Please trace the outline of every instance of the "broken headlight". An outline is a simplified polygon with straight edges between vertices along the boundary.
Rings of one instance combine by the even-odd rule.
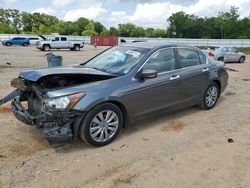
[[[72,109],[75,105],[81,98],[85,96],[85,94],[83,93],[79,93],[75,94],[66,96],[51,98],[49,98],[44,101],[44,105],[46,109],[51,110],[59,110],[68,109]]]

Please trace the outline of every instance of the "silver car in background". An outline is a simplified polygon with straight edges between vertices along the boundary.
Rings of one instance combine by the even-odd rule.
[[[208,56],[216,60],[222,61],[226,63],[230,62],[234,62],[243,63],[245,61],[246,57],[246,55],[244,53],[240,52],[234,48],[232,47],[227,47],[223,46],[225,47],[220,47],[214,51],[207,50],[203,51],[206,52]]]

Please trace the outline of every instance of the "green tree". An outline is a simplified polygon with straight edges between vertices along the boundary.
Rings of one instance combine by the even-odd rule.
[[[94,22],[93,20],[93,23],[94,29],[97,34],[101,34],[105,29],[105,27],[99,22]]]
[[[8,23],[4,22],[5,23],[0,23],[0,33],[7,34],[12,34],[16,33],[16,32],[15,28],[11,27]]]
[[[92,21],[85,27],[87,28],[83,31],[82,35],[85,36],[97,36],[97,32],[96,32],[94,27],[94,23]]]
[[[114,27],[110,27],[109,35],[110,34],[112,36],[119,36],[119,30],[118,29]]]
[[[80,18],[76,21],[77,31],[78,35],[81,35],[84,30],[85,30],[87,25],[88,25],[90,21],[86,18],[80,17],[82,18]]]
[[[120,24],[119,23],[118,28],[120,35],[120,36],[125,37],[132,37],[132,33],[133,33],[136,27],[134,24],[130,23],[125,23],[127,24]]]

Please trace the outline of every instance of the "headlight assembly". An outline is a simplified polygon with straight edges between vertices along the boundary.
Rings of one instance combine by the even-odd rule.
[[[44,101],[44,105],[46,109],[51,110],[55,110],[55,109],[59,110],[68,109],[72,109],[75,105],[81,98],[85,96],[85,93],[79,93],[75,94],[66,96],[51,98],[49,98]]]

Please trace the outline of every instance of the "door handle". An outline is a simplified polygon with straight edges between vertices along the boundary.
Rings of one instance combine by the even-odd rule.
[[[175,80],[180,78],[180,76],[178,75],[174,75],[170,77],[170,80]]]
[[[206,68],[202,69],[202,72],[206,72],[209,71],[209,68]]]

